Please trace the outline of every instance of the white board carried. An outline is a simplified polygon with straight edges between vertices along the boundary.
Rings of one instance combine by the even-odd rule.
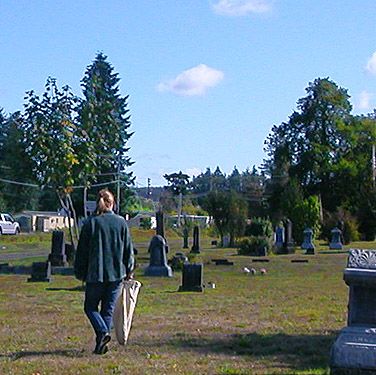
[[[134,280],[128,280],[123,282],[123,286],[118,298],[115,308],[113,317],[113,321],[116,337],[119,344],[124,345],[127,343],[131,326],[138,295],[141,287],[141,282]]]

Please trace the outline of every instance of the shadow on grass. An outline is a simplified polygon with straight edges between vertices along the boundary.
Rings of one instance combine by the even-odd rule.
[[[248,356],[255,359],[267,359],[269,356],[271,360],[280,362],[290,366],[296,370],[308,370],[314,368],[327,368],[329,365],[331,347],[338,336],[338,331],[329,331],[324,334],[298,335],[290,335],[282,333],[262,335],[257,333],[239,334],[213,339],[183,336],[179,337],[179,334],[173,338],[173,345],[199,351],[209,352],[241,355]]]
[[[23,351],[5,354],[0,355],[0,357],[6,357],[12,360],[13,361],[15,361],[22,358],[29,357],[52,356],[62,356],[70,358],[72,358],[83,357],[87,355],[81,350],[56,350],[52,351]]]
[[[76,291],[81,292],[85,290],[85,288],[81,286],[76,286],[78,287],[68,288],[61,288],[63,287],[57,288],[59,287],[51,288],[45,288],[45,290],[52,291]]]

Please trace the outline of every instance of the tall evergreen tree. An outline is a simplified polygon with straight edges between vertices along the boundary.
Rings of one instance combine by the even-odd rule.
[[[86,136],[86,141],[81,147],[91,147],[94,151],[95,157],[93,161],[96,166],[97,177],[93,179],[99,182],[122,179],[121,180],[124,187],[130,184],[134,179],[132,173],[126,173],[126,168],[133,164],[128,154],[129,149],[127,142],[133,133],[129,131],[131,124],[129,111],[127,101],[129,96],[121,97],[118,83],[119,84],[120,79],[112,66],[107,60],[107,56],[100,52],[96,56],[91,65],[89,65],[82,80],[82,85],[84,98],[81,103],[78,110],[79,114],[79,123]]]
[[[21,113],[17,112],[10,116],[2,125],[2,136],[0,158],[1,177],[6,180],[32,184],[36,184],[36,180],[33,171],[33,164],[27,152],[28,144],[27,144],[24,130],[25,126],[25,122]],[[18,212],[24,209],[36,209],[38,206],[38,199],[39,191],[34,187],[12,183],[3,183],[2,193],[5,203],[6,209],[12,212]]]

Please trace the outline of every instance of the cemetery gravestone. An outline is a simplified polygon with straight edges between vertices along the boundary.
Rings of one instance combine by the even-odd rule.
[[[203,292],[202,284],[203,286],[203,265],[201,264],[189,263],[185,263],[183,266],[182,280],[182,284],[179,288],[179,292],[184,292],[188,291],[195,292]]]
[[[163,237],[163,238],[165,237],[164,232],[164,215],[162,210],[161,209],[156,212],[156,235],[159,235]]]
[[[165,240],[166,241],[165,248],[166,253],[168,253],[168,247],[167,242],[165,238],[165,229],[164,216],[163,212],[161,208],[159,208],[159,209],[156,213],[156,235],[158,235],[162,236]]]
[[[303,232],[304,239],[302,245],[301,244],[301,249],[305,249],[306,250],[306,254],[314,254],[315,252],[315,247],[312,241],[313,236],[313,232],[310,228],[306,228]]]
[[[339,336],[333,346],[331,352],[331,375],[335,375],[376,374],[376,265],[376,250],[370,250],[350,249],[347,267],[344,271],[344,281],[349,287],[348,322],[348,326],[341,330]]]
[[[188,248],[188,231],[189,230],[185,229],[183,231],[183,248],[186,249]]]
[[[285,239],[285,230],[283,226],[276,226],[275,229],[275,242],[274,247],[277,253],[279,250],[283,248],[284,243]]]
[[[343,245],[341,241],[341,238],[342,232],[340,229],[336,228],[334,228],[331,232],[332,237],[331,242],[329,245],[329,249],[337,249],[341,250],[343,249]]]
[[[31,274],[31,278],[28,279],[28,282],[49,282],[52,280],[51,277],[51,264],[48,260],[47,262],[34,262],[32,265]]]
[[[159,235],[155,235],[152,239],[149,246],[150,258],[150,262],[149,266],[145,270],[145,276],[157,276],[172,277],[173,273],[171,267],[167,265],[166,248],[166,242],[164,238]]]
[[[294,253],[295,251],[294,246],[294,242],[292,236],[292,223],[290,219],[286,219],[284,223],[285,235],[285,240],[282,249],[282,253],[287,254]]]
[[[200,252],[200,240],[199,227],[197,226],[194,227],[193,238],[193,245],[191,249],[191,253],[199,254]]]
[[[58,266],[67,267],[68,265],[67,256],[65,250],[65,235],[64,231],[60,231],[56,230],[57,231],[53,231],[52,236],[51,252],[48,258],[48,259],[51,263],[52,266]]]
[[[226,235],[223,238],[223,247],[227,248],[228,247],[230,246],[230,236]]]

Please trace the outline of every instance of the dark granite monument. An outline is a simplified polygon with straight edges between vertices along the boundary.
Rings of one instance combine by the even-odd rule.
[[[51,264],[48,260],[47,262],[35,262],[32,264],[31,273],[31,277],[26,281],[31,282],[49,282],[52,280],[51,277]]]
[[[172,277],[173,273],[171,267],[167,264],[166,249],[166,242],[164,238],[160,235],[155,235],[152,239],[149,246],[150,258],[150,262],[149,266],[145,270],[145,276],[157,276]]]
[[[347,267],[344,271],[344,281],[349,287],[348,322],[348,326],[341,330],[339,336],[333,346],[331,352],[331,375],[343,375],[376,374],[376,262],[376,250],[372,250],[350,249]]]
[[[162,210],[160,208],[156,213],[156,235],[159,235],[165,238],[164,227],[164,215]]]
[[[48,259],[51,263],[51,266],[60,266],[64,267],[68,266],[68,264],[65,246],[65,235],[64,231],[56,230],[52,232],[52,237],[51,252],[49,255]]]
[[[200,240],[199,227],[197,226],[194,227],[193,238],[193,245],[191,249],[191,253],[195,253],[196,254],[200,253]]]
[[[182,280],[182,284],[179,288],[179,292],[203,292],[203,264],[187,263],[183,264]]]
[[[188,231],[189,230],[185,229],[183,231],[183,248],[186,249],[188,248],[188,241],[189,237],[188,235]]]

